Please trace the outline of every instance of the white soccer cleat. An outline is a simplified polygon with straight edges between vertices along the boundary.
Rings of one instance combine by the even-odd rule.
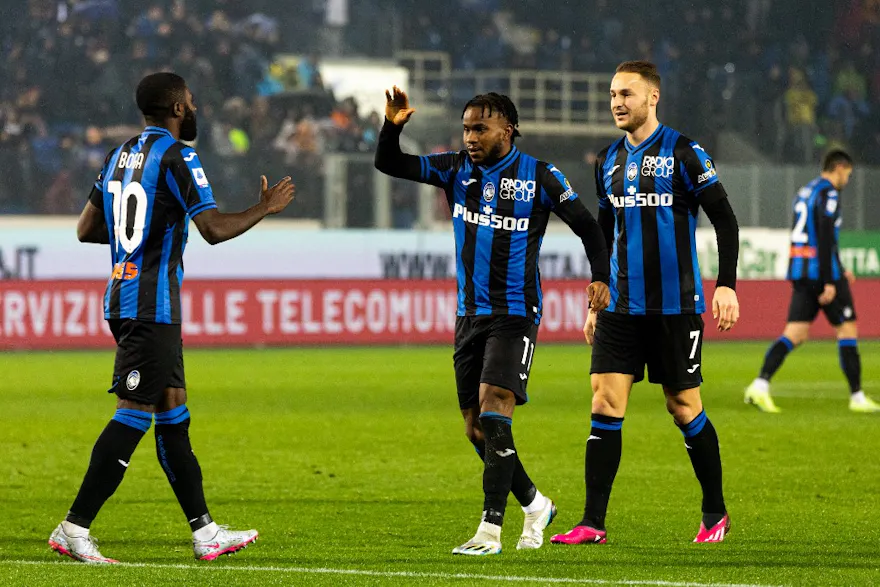
[[[480,524],[476,533],[473,538],[464,544],[452,550],[452,554],[457,555],[482,556],[500,554],[502,550],[500,539],[501,528],[499,526],[482,521]]]
[[[97,543],[95,539],[89,535],[79,536],[71,536],[65,533],[62,524],[59,524],[52,533],[48,541],[50,548],[61,555],[69,557],[77,561],[89,564],[118,564],[119,561],[105,557],[97,550]]]
[[[542,509],[525,515],[523,531],[521,536],[517,544],[517,550],[539,549],[543,545],[544,539],[544,531],[556,517],[557,513],[557,508],[550,498],[544,497],[545,505]]]
[[[854,396],[850,398],[849,410],[857,413],[876,413],[880,412],[880,403],[877,402],[868,397],[863,394],[862,393],[859,400]]]
[[[769,385],[765,380],[756,379],[745,391],[744,402],[753,405],[763,412],[768,413],[779,413],[781,410],[775,404],[769,392]]]
[[[257,540],[258,534],[257,530],[237,531],[230,531],[227,526],[219,526],[217,533],[211,539],[203,541],[193,540],[193,547],[195,559],[209,561],[214,560],[220,556],[226,554],[230,555],[243,549]]]

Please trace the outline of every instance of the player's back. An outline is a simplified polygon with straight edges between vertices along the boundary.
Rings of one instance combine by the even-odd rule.
[[[833,249],[831,260],[831,279],[836,280],[840,279],[842,274],[836,247],[837,233],[840,220],[839,207],[839,194],[830,181],[822,177],[817,177],[798,191],[792,201],[792,229],[790,237],[790,253],[788,275],[789,280],[807,280],[816,281],[820,280],[820,222],[824,219],[828,219],[835,224]]]
[[[189,218],[216,206],[209,184],[195,151],[175,139],[167,129],[148,126],[141,135],[131,138],[109,154],[92,196],[92,203],[103,210],[108,231],[113,270],[105,292],[104,308],[106,319],[134,319],[161,323],[176,324],[181,322],[179,293],[183,278],[182,257],[187,238]]]

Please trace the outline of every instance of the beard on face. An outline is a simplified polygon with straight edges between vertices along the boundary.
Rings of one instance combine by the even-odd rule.
[[[642,126],[647,120],[649,111],[648,100],[646,99],[643,105],[636,109],[633,109],[628,112],[629,116],[629,122],[623,127],[620,128],[626,132],[633,132]]]
[[[184,141],[194,141],[197,137],[197,121],[195,111],[188,109],[186,109],[180,129],[180,138]]]

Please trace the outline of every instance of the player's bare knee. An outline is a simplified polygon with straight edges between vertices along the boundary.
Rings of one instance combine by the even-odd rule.
[[[593,396],[591,404],[591,409],[592,413],[615,417],[623,417],[626,409],[626,393],[618,389],[608,381],[600,377],[593,377],[591,381],[593,392]]]
[[[837,326],[837,339],[854,339],[858,337],[858,332],[857,325],[855,321],[843,322],[838,328]]]
[[[623,417],[626,407],[625,399],[618,394],[609,389],[601,389],[594,392],[591,405],[591,409],[592,413],[615,417]]]
[[[482,384],[480,390],[480,409],[481,413],[490,412],[495,412],[507,416],[511,416],[516,402],[514,394],[512,391],[494,385]]]
[[[798,346],[808,341],[809,335],[809,324],[805,325],[798,323],[796,324],[788,324],[784,330],[783,335],[791,341],[794,346]]]
[[[181,388],[170,387],[165,389],[162,400],[157,405],[155,410],[159,413],[169,411],[186,404],[187,399],[186,388]]]
[[[155,411],[155,407],[149,404],[145,404],[136,402],[131,400],[122,399],[120,398],[117,402],[117,409],[125,409],[136,410],[144,412],[152,413]]]
[[[695,398],[693,393],[688,393],[682,392],[676,393],[667,391],[666,396],[666,404],[667,410],[678,425],[686,425],[699,415],[702,410],[702,405],[698,395]]]

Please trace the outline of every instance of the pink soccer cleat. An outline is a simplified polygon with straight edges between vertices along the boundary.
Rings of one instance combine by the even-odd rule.
[[[695,543],[715,543],[722,542],[730,529],[731,523],[729,515],[725,514],[723,518],[716,524],[712,528],[708,530],[702,522],[698,534],[693,541]]]
[[[568,532],[564,534],[558,534],[551,537],[551,543],[556,544],[566,544],[570,545],[581,544],[602,544],[606,543],[606,531],[593,528],[588,526],[578,525]]]

